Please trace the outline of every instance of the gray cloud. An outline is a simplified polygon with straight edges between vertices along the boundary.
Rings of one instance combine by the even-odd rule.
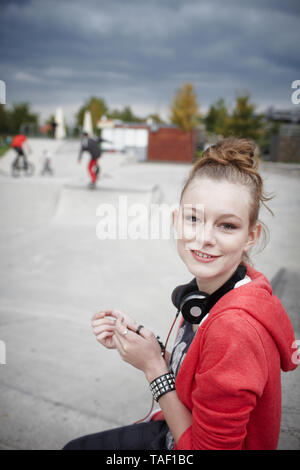
[[[153,0],[145,1],[137,0],[85,1],[37,0],[1,2],[2,25],[0,35],[1,79],[6,80],[8,102],[29,101],[44,115],[53,111],[58,104],[64,106],[70,114],[92,94],[102,96],[110,106],[131,105],[135,112],[145,113],[160,110],[165,116],[175,90],[184,82],[190,81],[195,85],[202,110],[220,97],[224,97],[229,106],[233,103],[236,90],[249,90],[253,100],[261,109],[270,105],[290,107],[291,81],[300,78],[300,62],[298,49],[300,6],[299,1],[255,0],[250,2],[229,0]]]

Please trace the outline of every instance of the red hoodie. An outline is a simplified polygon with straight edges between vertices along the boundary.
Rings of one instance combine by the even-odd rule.
[[[273,295],[271,285],[265,276],[248,265],[246,274],[252,279],[249,283],[233,289],[221,298],[211,310],[206,321],[200,326],[181,366],[176,379],[176,390],[179,398],[191,412],[193,416],[193,424],[183,433],[175,446],[175,450],[260,449],[264,450],[276,449],[280,432],[281,410],[281,370],[288,371],[297,368],[297,348],[294,343],[294,331],[290,320],[277,297]]]

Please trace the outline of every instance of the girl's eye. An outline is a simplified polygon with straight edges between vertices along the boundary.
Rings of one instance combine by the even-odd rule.
[[[236,229],[236,226],[230,223],[224,223],[220,225],[227,231]]]
[[[186,220],[189,222],[190,222],[194,223],[198,221],[197,220],[196,216],[186,216],[185,219]]]

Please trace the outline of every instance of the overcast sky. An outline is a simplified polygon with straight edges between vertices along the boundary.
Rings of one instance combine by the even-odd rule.
[[[229,107],[233,105],[236,92],[249,91],[259,110],[263,110],[272,105],[276,108],[291,107],[291,82],[300,78],[300,0],[133,0],[0,0],[1,27],[0,32],[0,78],[6,82],[7,104],[28,100],[43,119],[55,112],[56,106],[62,106],[68,121],[90,95],[102,96],[111,108],[130,105],[136,114],[141,115],[157,112],[166,118],[170,104],[176,90],[185,82],[193,83],[197,92],[201,111],[205,112],[210,105],[222,96]]]

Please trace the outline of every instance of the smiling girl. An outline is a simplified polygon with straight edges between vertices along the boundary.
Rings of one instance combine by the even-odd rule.
[[[67,445],[64,449],[173,449],[177,450],[210,449],[276,449],[280,430],[281,408],[281,370],[288,371],[296,368],[293,344],[295,340],[292,325],[279,300],[273,295],[271,286],[266,277],[251,266],[248,252],[257,244],[262,232],[262,225],[259,220],[259,207],[269,199],[264,194],[262,180],[258,172],[258,155],[254,144],[248,140],[231,138],[223,141],[207,149],[192,169],[181,194],[179,210],[172,214],[179,255],[193,277],[191,282],[174,290],[172,300],[182,317],[172,353],[161,354],[161,349],[153,333],[124,314],[113,310],[100,312],[93,317],[92,324],[97,340],[107,348],[116,348],[123,360],[143,371],[161,411],[150,421],[79,438]]]

